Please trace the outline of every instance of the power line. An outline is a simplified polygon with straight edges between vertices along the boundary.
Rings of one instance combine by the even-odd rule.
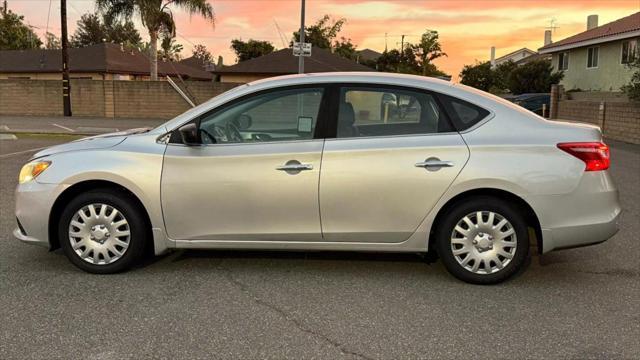
[[[50,13],[52,1],[53,0],[49,0],[49,4],[47,18],[45,34],[45,38],[48,31],[49,25]]]

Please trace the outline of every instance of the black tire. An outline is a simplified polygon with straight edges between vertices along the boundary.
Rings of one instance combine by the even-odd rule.
[[[454,276],[463,281],[474,284],[495,284],[506,280],[522,269],[526,262],[529,252],[529,245],[528,226],[519,208],[499,198],[488,196],[477,196],[472,198],[468,198],[458,202],[451,207],[440,222],[436,231],[436,247],[438,254],[447,270]],[[509,263],[501,269],[489,274],[473,272],[467,269],[457,261],[453,253],[451,237],[455,227],[465,216],[479,211],[493,212],[502,216],[512,225],[516,238],[515,252]],[[475,247],[471,251],[476,251]]]
[[[143,257],[148,236],[147,223],[143,215],[143,211],[138,204],[130,199],[130,195],[125,192],[112,189],[96,189],[78,195],[69,202],[60,216],[58,227],[59,242],[63,251],[72,264],[85,271],[98,274],[108,274],[120,272],[129,269]],[[107,264],[93,264],[82,259],[74,250],[70,241],[69,228],[73,216],[81,209],[91,204],[106,204],[118,210],[127,220],[130,232],[129,241],[129,246],[119,259]]]

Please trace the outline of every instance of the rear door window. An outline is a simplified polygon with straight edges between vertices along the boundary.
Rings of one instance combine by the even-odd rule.
[[[337,133],[338,138],[427,134],[453,131],[451,126],[446,116],[439,106],[434,96],[426,92],[416,91],[400,88],[379,86],[363,87],[341,87],[338,110]]]

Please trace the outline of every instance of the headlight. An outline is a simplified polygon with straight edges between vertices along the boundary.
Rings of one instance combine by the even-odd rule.
[[[23,166],[20,172],[19,177],[19,183],[21,184],[30,181],[34,179],[51,165],[51,161],[35,161],[27,164]]]

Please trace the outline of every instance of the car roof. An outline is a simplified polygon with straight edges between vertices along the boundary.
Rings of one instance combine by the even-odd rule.
[[[267,78],[254,81],[247,84],[249,86],[260,86],[271,85],[280,86],[315,83],[347,82],[364,83],[373,83],[390,84],[409,85],[412,83],[419,83],[424,85],[426,83],[439,87],[443,86],[448,87],[452,86],[452,82],[435,78],[415,75],[391,73],[379,72],[324,72],[322,73],[311,73],[288,75]]]

